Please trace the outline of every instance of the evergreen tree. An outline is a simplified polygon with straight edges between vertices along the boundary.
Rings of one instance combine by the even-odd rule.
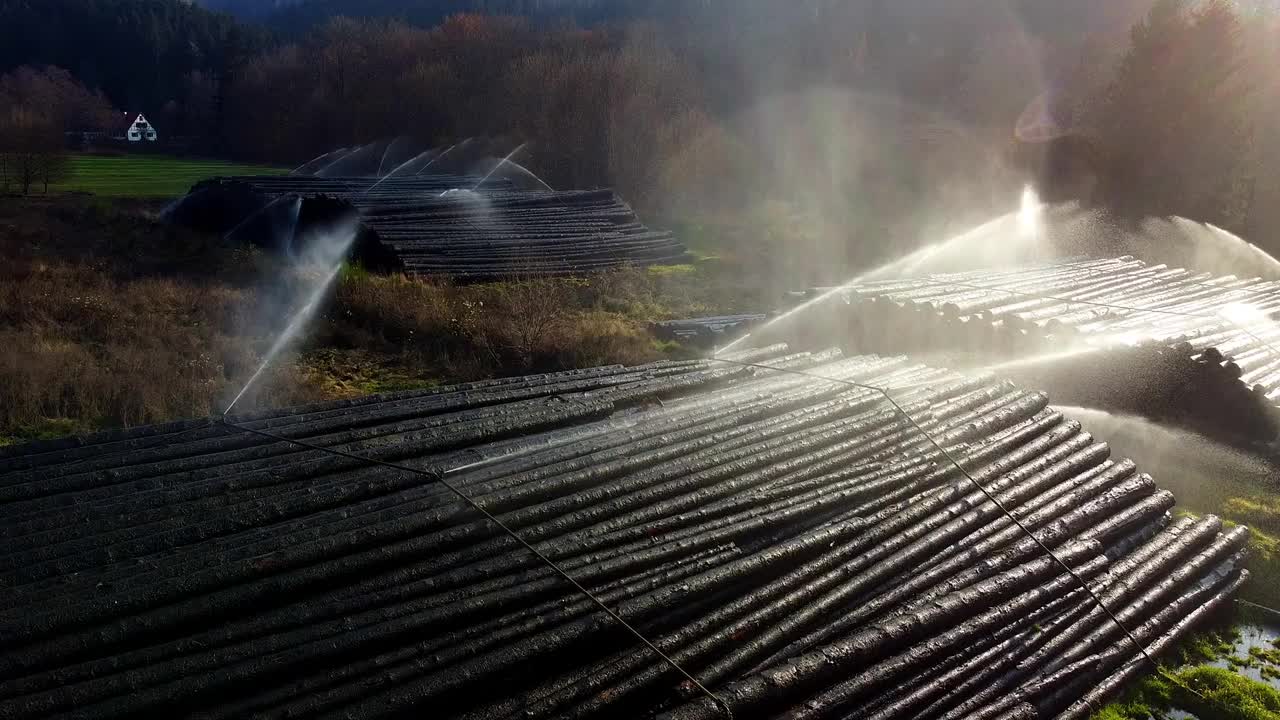
[[[1186,88],[1190,112],[1183,116],[1188,144],[1183,172],[1188,181],[1187,206],[1189,214],[1240,230],[1248,213],[1249,153],[1255,119],[1252,109],[1255,89],[1243,71],[1245,59],[1241,23],[1230,0],[1212,0],[1196,11],[1193,17],[1190,41],[1193,64]]]
[[[1244,71],[1255,96],[1250,110],[1256,121],[1249,154],[1251,165],[1248,174],[1249,215],[1245,225],[1245,236],[1255,242],[1262,244],[1273,254],[1280,254],[1280,171],[1280,77],[1276,75],[1280,62],[1280,13],[1261,11],[1249,18],[1247,37],[1247,61]]]
[[[1208,0],[1192,8],[1183,0],[1159,0],[1144,21],[1134,28],[1131,45],[1110,88],[1099,127],[1101,148],[1111,164],[1110,203],[1128,213],[1142,215],[1183,215],[1229,227],[1240,227],[1247,213],[1248,185],[1245,181],[1252,119],[1250,109],[1251,91],[1240,72],[1243,56],[1240,21],[1230,0]]]

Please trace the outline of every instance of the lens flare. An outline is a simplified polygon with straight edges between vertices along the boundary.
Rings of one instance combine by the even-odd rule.
[[[1036,240],[1041,236],[1044,224],[1043,214],[1044,206],[1036,190],[1029,184],[1023,188],[1017,219],[1019,231],[1023,239]]]
[[[1218,312],[1221,316],[1234,324],[1247,327],[1271,322],[1270,318],[1255,306],[1248,303],[1235,302],[1225,306]]]

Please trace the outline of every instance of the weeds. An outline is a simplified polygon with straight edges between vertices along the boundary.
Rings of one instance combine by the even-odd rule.
[[[1232,497],[1223,506],[1224,515],[1258,530],[1274,535],[1280,535],[1280,497],[1274,496],[1253,495],[1246,497]]]
[[[237,308],[251,299],[251,292],[206,281],[148,278],[118,279],[98,265],[51,260],[27,264],[6,261],[0,283],[0,427],[0,433],[26,439],[47,434],[46,428],[87,429],[155,422],[177,417],[209,414],[215,402],[234,386],[238,369],[256,365],[255,345],[233,329]],[[298,383],[276,383],[276,391],[261,399],[270,402],[293,402],[314,396]]]
[[[324,345],[347,349],[372,348],[401,357],[404,364],[420,368],[423,373],[461,379],[475,379],[494,375],[543,371],[614,362],[638,363],[661,357],[651,344],[645,324],[629,313],[605,310],[594,284],[578,280],[520,278],[490,284],[459,286],[398,276],[382,277],[366,275],[342,278],[326,317]],[[615,278],[599,278],[600,285],[614,286]]]
[[[173,231],[137,212],[100,199],[66,198],[0,202],[0,438],[13,441],[208,414],[221,408],[258,366],[273,337],[262,316],[301,280],[272,256],[209,236]],[[650,321],[736,309],[697,268],[625,269],[588,278],[515,277],[487,284],[455,285],[446,281],[371,274],[357,265],[346,266],[307,339],[272,370],[242,407],[290,404],[308,400],[432,386],[437,383],[615,363],[636,364],[667,357],[679,347],[655,343],[647,328]]]

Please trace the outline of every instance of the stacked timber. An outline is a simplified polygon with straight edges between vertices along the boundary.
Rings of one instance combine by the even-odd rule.
[[[656,336],[664,340],[683,342],[694,346],[708,348],[727,339],[741,334],[767,320],[768,316],[762,313],[692,318],[656,322],[651,324],[651,329]]]
[[[1226,531],[1216,518],[1170,520],[1174,497],[1036,394],[991,377],[972,378],[890,357],[797,353],[775,346],[736,356],[769,369],[701,360],[601,368],[368,397],[230,418],[188,421],[0,449],[0,638],[0,717],[162,717],[719,718],[884,718],[1075,717],[1143,668],[1138,646],[1156,655],[1226,603],[1243,581],[1244,529]],[[1094,604],[1083,583],[1124,623],[1134,640]],[[653,644],[641,644],[620,619]]]
[[[1004,270],[986,270],[857,283],[843,288],[814,289],[809,295],[825,299],[760,340],[784,338],[800,346],[825,346],[842,337],[847,347],[923,354],[953,366],[999,366],[1001,373],[1048,390],[1058,401],[1140,413],[1183,423],[1226,438],[1266,444],[1280,436],[1280,304],[1280,282],[1212,275],[1125,258],[1080,260]]]
[[[374,266],[421,275],[447,275],[468,280],[521,275],[571,275],[632,265],[671,264],[685,261],[685,248],[668,232],[649,229],[640,222],[633,209],[611,190],[528,192],[514,191],[506,180],[444,175],[432,175],[386,178],[337,178],[293,175],[215,179],[197,184],[171,217],[177,223],[226,232],[273,202],[282,213],[296,201],[299,224],[272,222],[268,213],[257,219],[257,225],[240,230],[263,244],[282,244],[281,235],[305,237],[309,228],[332,223],[337,218],[355,217],[362,231],[357,251]]]

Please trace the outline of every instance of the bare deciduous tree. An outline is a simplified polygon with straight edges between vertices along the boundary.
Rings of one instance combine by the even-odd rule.
[[[49,182],[57,180],[66,163],[56,158],[65,155],[62,133],[51,123],[45,119],[17,108],[11,108],[10,116],[0,120],[0,152],[6,187],[11,183],[16,184],[23,194],[29,194],[33,184],[44,179],[46,191]]]
[[[42,183],[47,193],[50,184],[64,179],[68,171],[65,135],[66,131],[99,129],[109,124],[112,112],[103,94],[90,91],[74,79],[68,71],[54,67],[37,68],[24,66],[0,77],[0,106],[4,114],[0,115],[0,171],[5,189],[14,184],[26,195],[34,184]]]

